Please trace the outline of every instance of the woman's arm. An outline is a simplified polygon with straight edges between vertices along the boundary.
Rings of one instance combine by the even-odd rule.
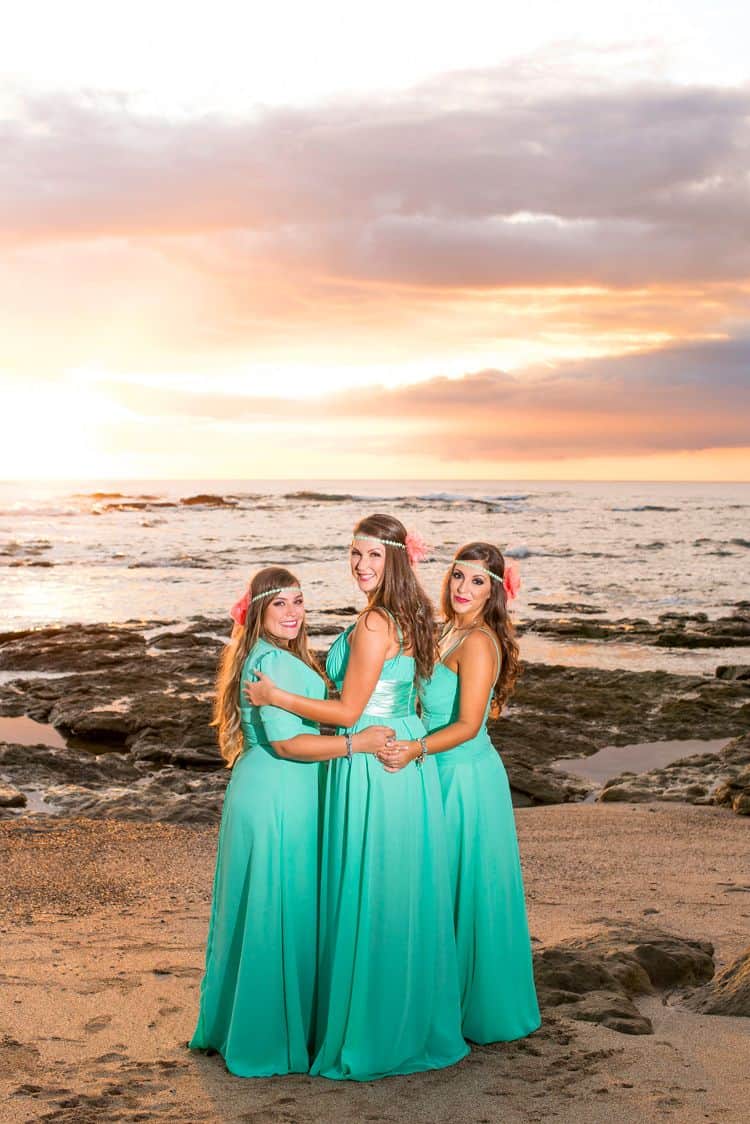
[[[379,611],[371,611],[363,614],[350,636],[350,654],[340,698],[319,700],[291,693],[278,686],[260,671],[256,671],[257,681],[245,685],[245,695],[254,706],[268,705],[292,712],[303,718],[320,723],[350,728],[357,722],[372,694],[381,672],[391,640],[389,620]]]
[[[301,734],[287,740],[270,742],[277,755],[286,759],[307,762],[319,762],[347,756],[346,738],[342,735],[329,735]],[[376,753],[384,748],[387,742],[395,735],[391,728],[382,726],[372,726],[351,736],[353,753]]]
[[[495,646],[489,637],[482,633],[476,632],[468,636],[457,651],[457,668],[459,680],[459,712],[456,722],[424,737],[429,754],[445,752],[460,745],[476,736],[482,726],[489,693],[497,674],[497,658]],[[377,754],[388,771],[397,771],[421,755],[421,746],[418,740],[396,741]]]

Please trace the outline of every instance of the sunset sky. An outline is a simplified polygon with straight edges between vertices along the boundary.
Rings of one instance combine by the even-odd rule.
[[[442,10],[431,2],[277,4],[273,8],[215,0],[200,11],[176,4],[31,3],[16,11],[0,42],[0,373],[2,384],[0,478],[337,478],[750,479],[750,18],[740,0],[647,2],[502,5],[472,0]]]

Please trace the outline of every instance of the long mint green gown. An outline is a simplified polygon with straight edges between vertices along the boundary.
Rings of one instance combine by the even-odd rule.
[[[537,1029],[541,1022],[535,989],[530,940],[512,801],[505,769],[485,727],[492,699],[489,695],[481,730],[474,738],[450,750],[435,754],[445,811],[457,949],[464,1036],[470,1041],[484,1043],[517,1039]],[[452,724],[458,718],[460,694],[459,676],[442,662],[437,662],[430,680],[421,685],[422,716],[430,733]]]
[[[468,1052],[461,1034],[459,997],[442,804],[436,764],[429,759],[421,769],[412,764],[397,773],[387,773],[372,754],[355,754],[351,761],[337,759],[329,763],[323,814],[320,916],[319,1001],[317,1027],[317,1054],[309,1072],[335,1079],[365,1080],[451,1066]],[[384,663],[380,679],[366,708],[352,732],[374,724],[391,726],[401,739],[424,735],[424,727],[415,710],[415,660],[400,653]],[[327,657],[328,677],[341,687],[349,658],[349,629],[334,642]]]
[[[318,907],[319,765],[282,759],[275,754],[270,743],[289,739],[301,733],[318,734],[318,726],[274,707],[255,708],[245,701],[242,689],[253,668],[260,668],[287,690],[321,700],[326,694],[324,680],[294,655],[260,639],[244,662],[240,692],[244,750],[234,764],[223,804],[199,1016],[190,1048],[218,1050],[229,1070],[238,1076],[253,1077],[308,1071],[313,1037]]]

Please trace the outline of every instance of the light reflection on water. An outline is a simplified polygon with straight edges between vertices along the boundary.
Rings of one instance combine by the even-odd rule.
[[[311,610],[361,604],[345,560],[352,524],[368,510],[390,510],[434,545],[432,555],[418,570],[430,595],[437,599],[442,577],[457,545],[475,538],[495,541],[519,560],[523,587],[514,608],[520,619],[542,614],[536,606],[583,603],[601,610],[606,617],[642,617],[652,620],[667,610],[722,616],[735,601],[750,598],[750,549],[740,532],[750,509],[750,484],[600,484],[488,481],[353,482],[350,497],[335,501],[294,497],[302,489],[342,495],[348,487],[339,482],[193,482],[0,483],[0,630],[70,623],[183,621],[192,615],[225,616],[255,569],[271,563],[289,565],[300,578]],[[527,659],[584,665],[707,671],[720,662],[748,662],[750,650],[677,652],[624,644],[564,642],[528,636],[521,642]],[[239,508],[170,506],[155,512],[104,510],[104,502],[85,497],[94,490],[156,496],[171,502],[199,493],[244,495]]]
[[[718,754],[732,739],[722,738],[718,739],[699,739],[669,740],[650,743],[641,743],[622,746],[606,746],[587,757],[559,759],[551,763],[552,767],[585,779],[600,787],[608,780],[625,772],[640,773],[663,767],[682,758],[704,753]]]
[[[531,663],[559,664],[563,666],[600,668],[609,670],[650,671],[662,670],[675,674],[714,676],[718,664],[750,664],[750,646],[728,649],[668,649],[641,644],[612,641],[562,641],[526,633],[519,640],[522,659]]]
[[[65,748],[67,743],[60,733],[52,725],[41,723],[25,716],[17,717],[0,717],[0,741],[29,746],[40,744],[56,748]]]

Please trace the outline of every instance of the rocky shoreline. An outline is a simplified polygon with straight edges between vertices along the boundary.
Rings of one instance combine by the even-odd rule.
[[[38,745],[19,744],[8,732],[0,743],[0,816],[34,813],[201,823],[217,819],[227,778],[209,722],[215,666],[227,630],[226,621],[197,616],[186,622],[131,622],[120,625],[85,625],[0,633],[0,720],[25,717],[41,724]],[[517,805],[555,804],[583,799],[592,789],[587,782],[551,767],[556,759],[587,756],[604,747],[665,740],[738,738],[720,754],[705,754],[644,775],[623,777],[606,785],[602,800],[659,799],[725,803],[741,814],[750,811],[750,753],[746,736],[750,730],[750,667],[721,663],[713,676],[527,664],[507,711],[489,730],[508,771]],[[750,603],[740,602],[731,616],[713,622],[701,615],[666,614],[646,631],[647,622],[597,621],[595,626],[613,640],[637,639],[642,643],[663,644],[668,617],[670,633],[690,646],[750,638]],[[593,623],[583,615],[525,622],[524,630],[585,639]],[[338,630],[323,620],[315,624],[314,637]],[[64,747],[41,735],[45,729],[63,735]],[[551,612],[585,606],[543,606]],[[343,618],[355,610],[345,606],[334,613]]]
[[[731,614],[710,620],[706,613],[689,613],[667,612],[659,615],[655,622],[644,618],[590,619],[603,611],[585,603],[546,604],[537,602],[532,607],[554,614],[552,618],[537,618],[519,623],[519,632],[529,631],[561,639],[567,638],[648,644],[664,648],[730,648],[750,645],[750,601],[736,602]]]

